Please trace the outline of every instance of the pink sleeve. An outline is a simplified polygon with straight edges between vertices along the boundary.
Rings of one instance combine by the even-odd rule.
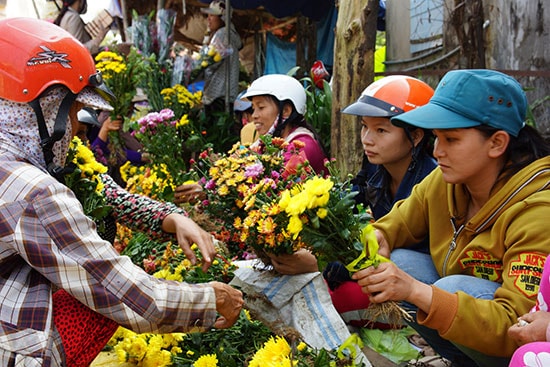
[[[301,149],[301,153],[304,154],[307,159],[314,170],[319,174],[325,174],[325,169],[324,162],[326,158],[323,153],[322,149],[318,143],[315,139],[309,136],[304,134],[300,134],[295,138],[290,141],[299,141],[303,142],[305,146]],[[289,161],[289,160],[292,155],[290,146],[283,154],[285,161]]]

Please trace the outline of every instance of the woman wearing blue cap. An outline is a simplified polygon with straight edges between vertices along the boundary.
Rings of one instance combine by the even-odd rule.
[[[524,124],[527,107],[526,96],[517,81],[502,73],[489,70],[459,70],[446,73],[428,104],[392,118],[395,125],[405,124],[433,130],[436,139],[433,152],[439,167],[414,188],[410,197],[397,203],[389,213],[374,223],[380,245],[380,253],[388,257],[395,248],[405,249],[429,235],[431,257],[420,258],[421,253],[410,251],[410,257],[402,256],[394,263],[386,263],[360,271],[353,276],[376,303],[392,300],[405,302],[416,318],[411,324],[435,351],[458,366],[506,366],[517,345],[507,334],[507,329],[534,305],[550,241],[547,232],[547,219],[550,214],[550,146],[535,129]],[[430,281],[419,282],[426,266],[435,267],[437,272]]]

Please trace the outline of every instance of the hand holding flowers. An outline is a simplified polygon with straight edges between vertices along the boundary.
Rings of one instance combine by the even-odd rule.
[[[269,247],[274,251],[281,253],[292,253],[301,246],[286,235],[285,226],[281,227],[261,211],[262,207],[278,197],[280,193],[312,173],[312,168],[305,162],[292,167],[286,167],[281,153],[289,146],[283,139],[262,136],[263,150],[256,150],[247,146],[237,144],[227,154],[220,157],[213,155],[211,150],[202,152],[197,161],[193,162],[192,167],[205,191],[207,198],[202,204],[205,212],[224,226],[218,235],[225,234],[225,238],[221,238],[236,254],[240,254],[250,246],[260,255],[265,254],[264,247]]]
[[[192,129],[187,114],[183,115],[181,118],[177,118],[171,109],[164,109],[158,112],[152,112],[141,118],[134,125],[134,131],[131,133],[143,144],[143,151],[149,155],[151,161],[157,166],[162,166],[162,171],[157,174],[164,174],[172,187],[172,191],[181,182],[185,181],[186,173],[186,159],[184,155],[184,144]]]
[[[102,73],[104,81],[109,88],[114,93],[115,97],[111,103],[113,108],[111,115],[112,120],[121,120],[128,119],[132,111],[132,100],[135,95],[138,84],[146,76],[146,64],[141,56],[135,48],[131,48],[129,53],[125,56],[111,51],[102,51],[95,57],[97,69]],[[111,155],[108,160],[112,164],[118,163],[124,155],[121,138],[118,131],[113,131],[108,133],[111,147]]]
[[[195,62],[195,69],[204,69],[212,65],[221,61],[225,57],[232,53],[232,49],[228,48],[220,47],[221,45],[215,46],[217,45],[212,44],[202,46],[198,53],[193,54],[192,58]]]

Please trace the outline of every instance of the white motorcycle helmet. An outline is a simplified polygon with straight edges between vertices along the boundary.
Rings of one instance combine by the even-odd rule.
[[[283,74],[269,74],[261,77],[252,82],[252,83],[245,93],[241,98],[251,100],[251,97],[263,95],[270,95],[281,101],[290,100],[295,108],[296,112],[303,116],[306,110],[306,93],[304,88],[296,78]]]

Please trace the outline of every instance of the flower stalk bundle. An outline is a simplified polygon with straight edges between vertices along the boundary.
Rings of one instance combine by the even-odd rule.
[[[185,180],[187,170],[184,143],[189,136],[192,130],[189,119],[187,114],[178,118],[171,109],[164,109],[158,112],[152,112],[141,118],[134,124],[132,133],[140,142],[143,146],[143,151],[149,155],[150,161],[154,163],[153,167],[163,167],[157,174],[164,177],[169,183],[168,187],[174,188]]]
[[[104,230],[102,219],[106,217],[110,212],[111,208],[106,202],[103,192],[104,185],[99,176],[99,175],[107,172],[107,167],[96,161],[93,153],[78,137],[74,137],[70,143],[66,161],[66,166],[69,172],[64,177],[66,186],[70,188],[83,206],[84,213],[96,222],[100,233]]]
[[[132,100],[136,94],[136,88],[146,75],[146,64],[141,56],[136,49],[132,47],[127,55],[122,55],[112,51],[102,51],[95,57],[96,67],[102,74],[105,83],[113,93],[115,97],[111,103],[113,110],[111,113],[111,119],[124,121],[128,120],[133,110],[133,104]],[[109,132],[109,142],[111,153],[109,160],[109,164],[117,164],[124,156],[124,152],[122,140],[118,131]]]

